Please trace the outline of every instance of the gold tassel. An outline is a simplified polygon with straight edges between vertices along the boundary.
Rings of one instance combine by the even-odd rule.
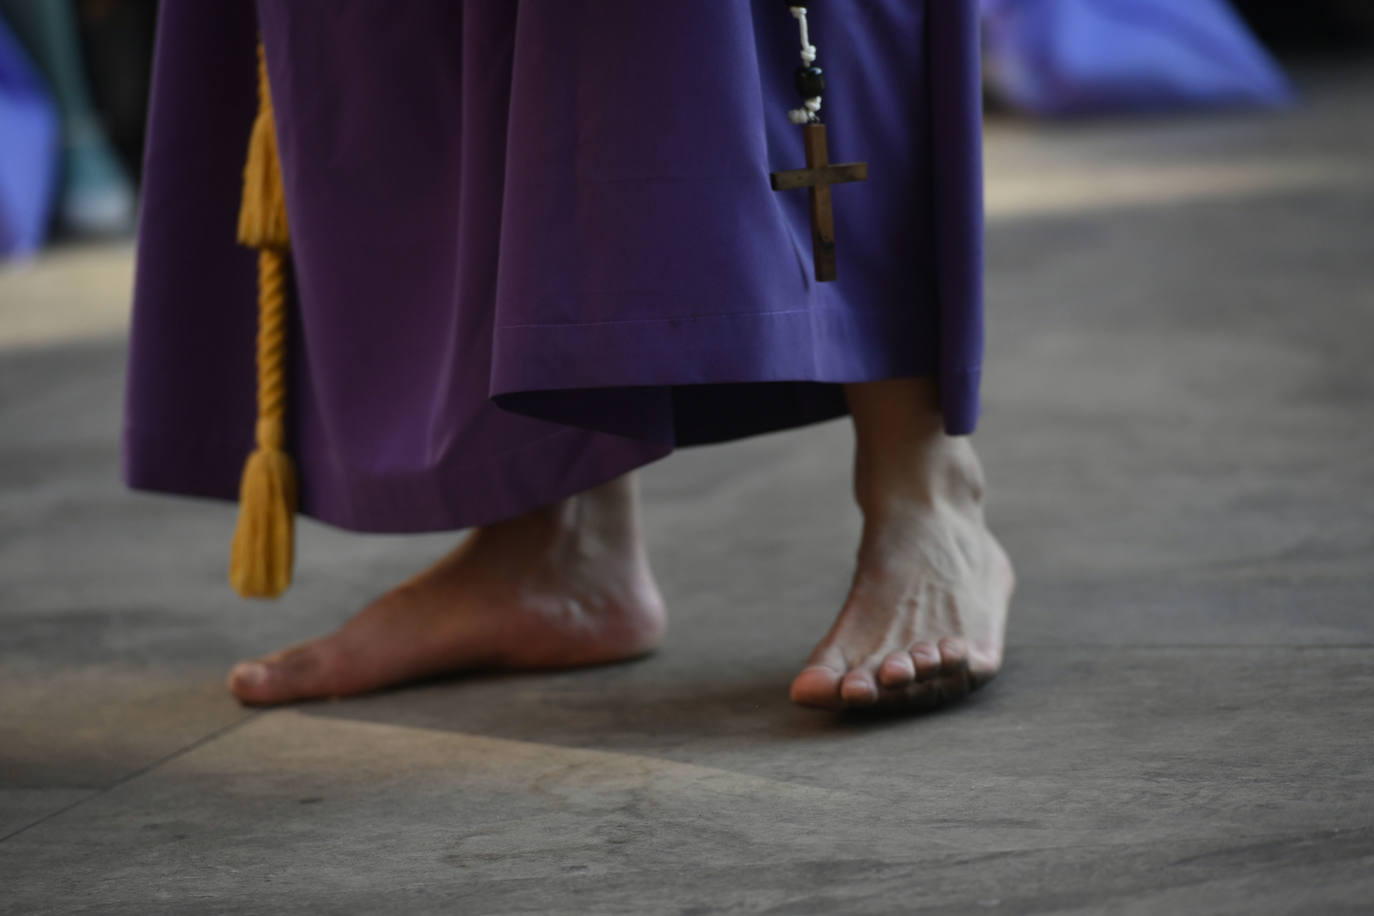
[[[264,53],[259,44],[259,111],[250,142],[239,227],[240,242],[259,249],[259,324],[257,341],[258,415],[255,434],[256,446],[244,469],[240,491],[240,513],[231,551],[230,583],[244,597],[277,597],[289,587],[294,555],[294,521],[297,493],[295,468],[285,448],[288,237],[285,206]]]
[[[260,42],[258,49],[258,77],[259,107],[252,130],[244,173],[244,180],[238,228],[238,239],[241,244],[255,249],[272,248],[286,249],[289,245],[289,232],[280,164],[278,154],[273,104],[271,100],[264,49]]]

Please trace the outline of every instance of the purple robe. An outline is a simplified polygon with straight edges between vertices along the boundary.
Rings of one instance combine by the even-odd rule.
[[[136,488],[233,499],[254,430],[255,255],[234,243],[243,157],[256,104],[254,45],[259,28],[267,51],[292,234],[295,289],[290,345],[289,446],[300,468],[302,512],[341,527],[378,532],[454,529],[516,516],[665,456],[676,446],[721,441],[833,418],[846,412],[840,383],[936,375],[948,432],[963,435],[975,426],[982,341],[982,225],[977,0],[880,0],[816,6],[810,25],[829,84],[824,103],[832,161],[867,160],[871,179],[834,187],[839,280],[814,281],[807,192],[772,192],[768,172],[804,166],[801,130],[788,120],[800,42],[795,21],[777,0],[682,4],[619,0],[338,0],[326,3],[226,0],[165,0],[162,7],[147,150],[125,428],[125,479]]]

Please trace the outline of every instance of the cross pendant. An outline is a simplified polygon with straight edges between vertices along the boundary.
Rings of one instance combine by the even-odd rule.
[[[771,185],[774,191],[790,190],[805,187],[809,189],[816,281],[833,281],[836,277],[835,234],[830,184],[867,180],[868,174],[867,162],[829,164],[825,124],[820,123],[804,124],[803,131],[807,168],[771,173]]]

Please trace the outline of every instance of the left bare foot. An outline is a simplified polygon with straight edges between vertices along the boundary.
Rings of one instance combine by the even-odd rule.
[[[247,705],[270,705],[305,699],[360,694],[434,675],[469,670],[562,668],[598,664],[636,657],[654,650],[665,632],[666,614],[640,538],[634,482],[629,475],[526,515],[480,528],[430,569],[377,599],[334,633],[233,667],[228,679],[229,690]]]

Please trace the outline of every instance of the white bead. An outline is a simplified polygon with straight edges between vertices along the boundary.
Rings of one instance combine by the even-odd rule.
[[[817,47],[810,42],[809,35],[806,8],[801,6],[789,6],[790,12],[798,20],[801,43],[801,59],[807,65],[814,63],[818,55]],[[821,97],[804,100],[803,107],[788,111],[789,118],[794,124],[803,125],[817,120],[815,113],[821,109]]]

